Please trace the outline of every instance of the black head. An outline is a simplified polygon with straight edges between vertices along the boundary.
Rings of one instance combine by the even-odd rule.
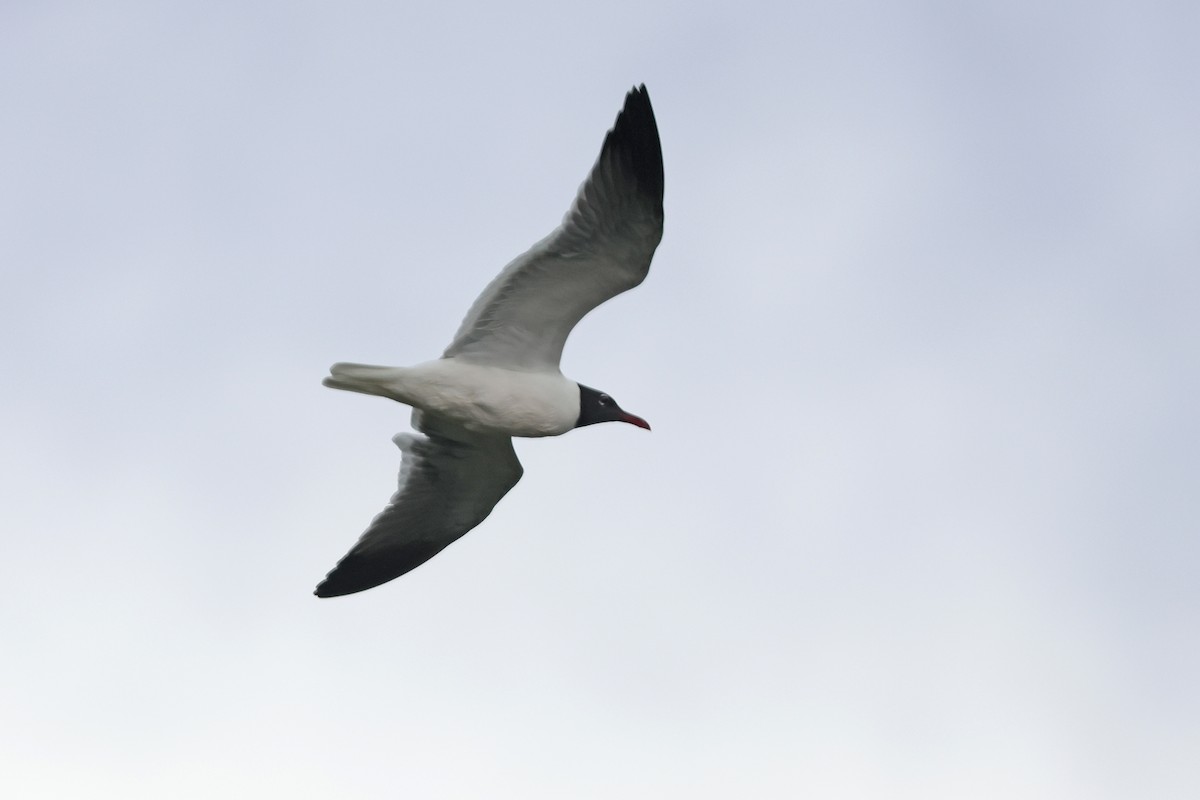
[[[580,396],[580,412],[575,427],[581,427],[593,424],[612,421],[625,422],[649,430],[650,426],[645,420],[622,410],[613,399],[607,394],[579,384]]]

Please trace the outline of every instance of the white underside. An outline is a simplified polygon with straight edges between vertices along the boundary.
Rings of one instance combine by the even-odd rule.
[[[580,412],[580,394],[577,384],[558,373],[524,372],[470,363],[449,357],[409,367],[375,367],[351,364],[335,364],[325,385],[348,390],[384,396],[440,417],[474,433],[527,437],[542,437],[562,434],[574,427]]]

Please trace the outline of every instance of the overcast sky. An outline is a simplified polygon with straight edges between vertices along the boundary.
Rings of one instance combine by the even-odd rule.
[[[0,7],[0,526],[1,541],[0,795],[24,798],[1195,798],[1200,790],[1200,218],[1200,6],[1185,2],[705,3],[7,3]],[[516,446],[527,475],[483,525],[411,575],[357,596],[318,601],[310,593],[393,492],[407,408],[319,385],[332,361],[409,364],[438,356],[484,283],[561,219],[630,87],[647,83],[664,143],[666,232],[646,284],[588,316],[566,346],[564,373],[609,392],[655,427],[599,426]]]

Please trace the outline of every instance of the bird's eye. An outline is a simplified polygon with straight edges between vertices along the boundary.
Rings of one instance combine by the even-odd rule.
[[[598,402],[601,406],[609,406],[613,404],[613,401],[611,397],[605,394],[601,394],[599,397]]]

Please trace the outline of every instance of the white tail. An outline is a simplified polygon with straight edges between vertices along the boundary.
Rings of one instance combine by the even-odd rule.
[[[348,363],[336,363],[330,369],[331,375],[323,379],[323,385],[337,389],[396,399],[396,379],[403,370],[399,368]]]

